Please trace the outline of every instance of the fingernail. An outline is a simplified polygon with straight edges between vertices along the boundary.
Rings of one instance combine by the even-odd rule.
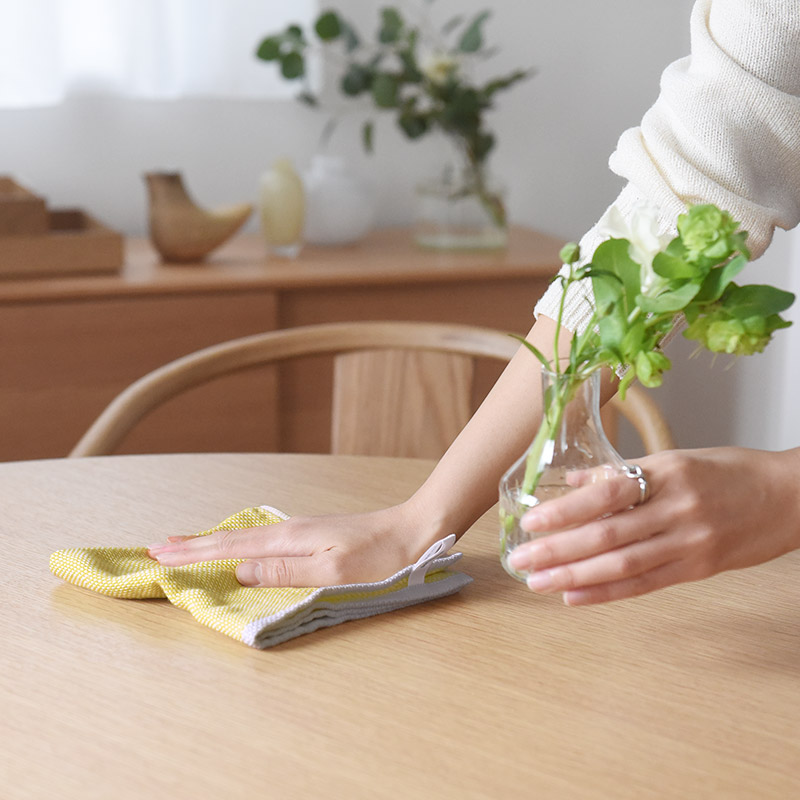
[[[508,565],[515,569],[520,569],[527,566],[528,553],[518,548],[517,547],[508,557]]]
[[[180,554],[176,552],[158,552],[153,554],[153,556],[161,566],[174,566],[180,559]]]
[[[262,579],[262,566],[257,562],[244,562],[237,566],[235,572],[237,580],[244,586],[256,586],[260,584]]]
[[[151,552],[159,551],[164,549],[170,546],[170,543],[158,542],[160,543],[155,543],[147,546],[147,550]]]
[[[540,572],[534,572],[529,574],[526,582],[529,589],[538,592],[545,592],[553,588],[553,582],[551,574],[549,571],[542,571]]]
[[[541,527],[544,521],[541,515],[537,512],[528,512],[521,517],[520,523],[521,527],[525,530],[537,529],[537,528]]]

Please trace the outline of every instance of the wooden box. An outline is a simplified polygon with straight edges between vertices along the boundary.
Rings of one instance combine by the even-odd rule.
[[[16,278],[65,275],[85,273],[114,273],[119,271],[123,262],[123,238],[119,233],[107,228],[81,210],[59,210],[48,212],[48,230],[42,235],[20,235],[0,237],[0,278]]]
[[[46,233],[48,229],[48,215],[45,200],[29,191],[15,182],[12,178],[5,176],[0,176],[0,236],[19,235],[38,235]]]

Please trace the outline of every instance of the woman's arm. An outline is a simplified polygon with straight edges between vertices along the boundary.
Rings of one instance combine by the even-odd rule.
[[[632,597],[674,584],[705,578],[723,571],[753,566],[800,548],[800,448],[778,453],[729,447],[659,453],[639,460],[651,489],[648,501],[633,507],[638,500],[639,486],[626,476],[581,487],[568,496],[544,503],[526,514],[520,523],[526,530],[552,534],[519,546],[508,559],[514,568],[529,573],[528,588],[541,593],[562,593],[567,605],[580,605]]]
[[[418,491],[403,504],[366,514],[293,518],[273,526],[217,533],[202,537],[178,537],[150,548],[151,555],[164,565],[175,566],[213,559],[242,558],[249,560],[237,568],[237,578],[246,585],[281,586],[315,586],[383,579],[415,560],[434,542],[451,533],[461,536],[497,499],[498,481],[505,470],[522,453],[532,439],[541,415],[541,397],[538,361],[524,348],[519,349],[481,406]],[[541,315],[527,336],[529,340],[547,355],[552,356],[556,323]],[[562,330],[559,347],[563,356],[568,352],[570,333]]]

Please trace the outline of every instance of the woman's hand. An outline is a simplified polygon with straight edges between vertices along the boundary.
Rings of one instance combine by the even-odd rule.
[[[269,526],[215,532],[206,536],[172,537],[165,543],[148,547],[151,556],[164,566],[179,566],[208,560],[231,559],[248,559],[236,567],[237,580],[246,586],[283,587],[287,586],[312,587],[383,580],[414,561],[440,536],[428,531],[416,512],[406,504],[363,514],[292,518]]]
[[[516,547],[508,561],[513,568],[529,573],[527,586],[540,594],[562,592],[566,605],[582,605],[632,597],[674,584],[701,579],[723,571],[757,565],[800,547],[800,448],[779,453],[732,448],[661,452],[638,460],[649,484],[649,500],[630,509],[639,499],[639,482],[623,476],[583,486],[566,496],[543,503],[523,516],[521,524],[526,531],[554,533]]]

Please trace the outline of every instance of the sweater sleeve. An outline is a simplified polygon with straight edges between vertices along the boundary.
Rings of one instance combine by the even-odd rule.
[[[691,55],[669,65],[662,75],[660,95],[638,127],[624,131],[609,162],[611,169],[629,182],[613,205],[628,219],[639,200],[658,208],[660,230],[673,233],[677,217],[689,204],[713,203],[730,212],[750,234],[749,244],[754,258],[762,254],[770,243],[775,227],[789,229],[800,223],[800,3],[796,0],[697,0],[691,15]],[[565,298],[564,326],[580,331],[589,318],[590,283],[584,282]],[[535,313],[557,318],[562,291],[556,281],[536,305]],[[602,239],[596,225],[581,239],[581,250],[589,257]]]

